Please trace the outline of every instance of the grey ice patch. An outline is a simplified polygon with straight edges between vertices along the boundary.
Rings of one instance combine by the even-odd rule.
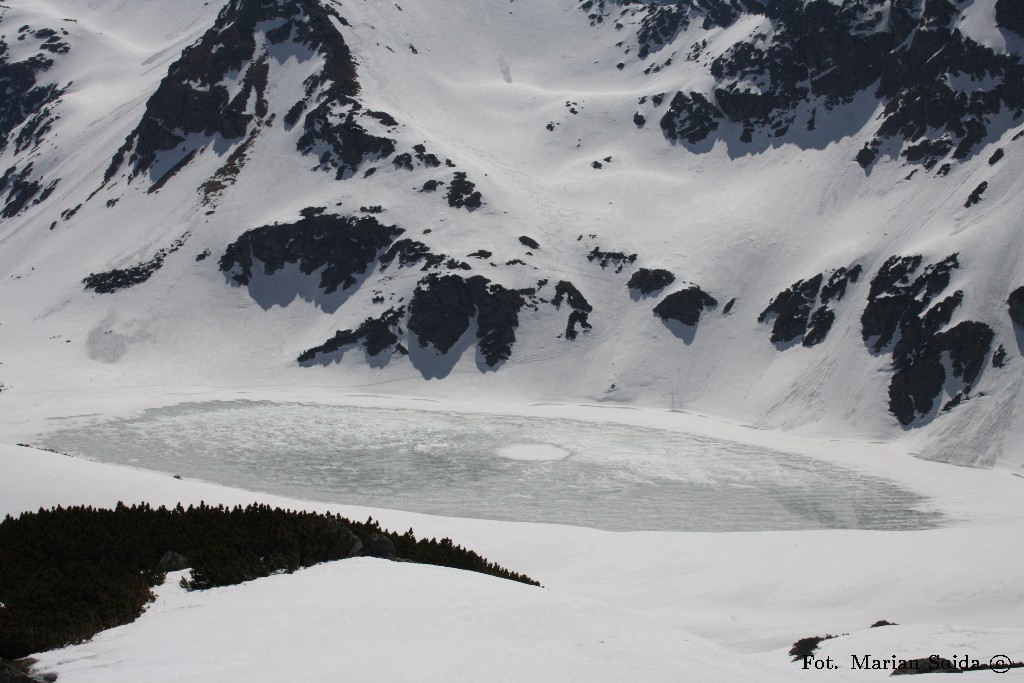
[[[503,80],[507,83],[512,83],[511,71],[509,65],[507,61],[504,57],[499,56],[498,61],[499,68],[502,74]]]
[[[149,336],[144,333],[133,333],[125,334],[114,330],[117,319],[116,313],[112,312],[95,326],[88,334],[86,341],[86,350],[89,358],[98,362],[110,364],[118,362],[127,352],[130,344],[142,341]]]

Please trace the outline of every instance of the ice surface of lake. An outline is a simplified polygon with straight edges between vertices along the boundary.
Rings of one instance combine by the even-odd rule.
[[[453,516],[570,524],[611,530],[736,531],[834,528],[885,529],[927,528],[938,522],[937,514],[921,511],[924,499],[891,483],[801,456],[680,433],[613,424],[539,418],[264,402],[237,401],[185,404],[145,411],[141,416],[61,431],[44,437],[46,447],[107,462],[132,465],[244,488],[302,498]]]

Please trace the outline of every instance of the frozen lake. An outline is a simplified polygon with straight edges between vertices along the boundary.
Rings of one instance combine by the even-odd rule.
[[[538,418],[267,402],[232,401],[188,404],[148,410],[141,415],[52,433],[41,439],[45,447],[105,462],[137,466],[248,489],[300,498],[463,517],[570,524],[612,530],[735,531],[842,528],[873,529],[914,529],[935,526],[939,516],[921,510],[924,499],[887,481],[800,456],[674,432],[612,424]]]

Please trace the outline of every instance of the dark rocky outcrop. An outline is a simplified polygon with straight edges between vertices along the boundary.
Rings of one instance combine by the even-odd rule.
[[[297,222],[265,226],[249,230],[228,246],[219,263],[220,270],[241,285],[248,285],[253,277],[253,268],[257,261],[262,262],[265,274],[271,275],[283,269],[286,264],[298,264],[301,272],[307,276],[322,268],[319,286],[326,294],[355,285],[355,276],[366,272],[368,266],[376,260],[380,250],[390,245],[403,231],[400,227],[382,225],[375,216],[345,217],[334,215],[308,215]]]
[[[654,314],[664,321],[673,320],[688,326],[694,326],[698,324],[702,311],[706,308],[712,308],[718,305],[717,300],[705,292],[697,285],[691,285],[689,288],[670,294],[663,299],[653,310]]]
[[[930,321],[923,321],[923,331],[915,346],[907,345],[902,349],[894,349],[894,374],[889,387],[889,409],[903,425],[910,425],[917,417],[928,415],[933,410],[935,403],[947,381],[946,371],[943,365],[943,356],[947,354],[952,364],[953,377],[961,380],[962,387],[955,396],[969,398],[969,392],[980,374],[995,334],[985,323],[966,321],[944,332],[930,332]]]
[[[413,152],[407,152],[395,156],[392,162],[396,168],[404,168],[410,171],[414,169],[416,165],[432,168],[440,167],[441,162],[436,155],[427,152],[425,145],[418,144],[413,147]],[[414,158],[417,163],[414,165]],[[397,125],[397,121],[395,123],[391,125]]]
[[[393,159],[392,162],[396,169],[399,168],[404,168],[409,171],[413,170],[412,155],[408,153],[397,154]]]
[[[633,2],[629,0],[586,0],[580,6],[588,15],[592,25],[600,23],[614,11],[616,17],[642,13],[637,39],[639,59],[645,59],[673,42],[678,35],[693,23],[698,23],[705,29],[730,26],[745,11],[757,11],[761,3],[756,0],[687,0],[671,2]]]
[[[776,344],[785,344],[800,338],[803,346],[808,347],[823,343],[835,320],[835,313],[827,306],[830,302],[843,300],[848,284],[857,282],[862,271],[860,264],[848,268],[842,267],[832,272],[826,282],[822,272],[806,280],[800,280],[774,298],[767,308],[762,311],[758,318],[761,323],[773,321],[771,341]]]
[[[964,208],[969,208],[974,205],[979,203],[981,201],[981,197],[988,187],[988,182],[983,181],[970,194],[964,204]]]
[[[835,313],[826,306],[821,306],[811,315],[807,326],[807,330],[802,339],[802,345],[806,347],[814,346],[823,342],[826,338],[835,320]]]
[[[1020,287],[1015,290],[1009,295],[1007,303],[1009,315],[1011,319],[1015,323],[1024,329],[1024,287]]]
[[[471,266],[447,255],[432,252],[429,247],[421,242],[407,238],[395,241],[380,258],[382,272],[396,260],[399,268],[412,266],[423,262],[421,270],[426,271],[443,265],[450,270],[471,270]]]
[[[530,237],[525,235],[519,236],[519,242],[523,245],[531,249],[535,249],[536,250],[540,248],[540,244]]]
[[[963,35],[955,25],[957,6],[946,0],[928,0],[921,5],[915,26],[910,7],[897,9],[896,16],[909,26],[908,39],[887,57],[876,95],[886,103],[882,121],[872,143],[876,145],[889,138],[927,142],[932,145],[915,159],[931,169],[951,149],[953,159],[963,159],[976,152],[989,134],[995,116],[1008,111],[1019,117],[1024,104],[1024,66],[1017,54],[999,54]],[[960,75],[969,75],[971,86],[955,85]]]
[[[1007,353],[1005,347],[1000,343],[992,355],[992,367],[997,368],[1005,367],[1007,360]]]
[[[885,105],[876,129],[857,156],[857,162],[868,169],[884,150],[931,169],[947,156],[961,160],[979,151],[985,140],[997,137],[1024,113],[1024,64],[1018,52],[996,52],[960,32],[957,20],[963,8],[950,0],[871,0],[788,2],[763,2],[756,0],[667,0],[654,3],[629,0],[589,0],[581,5],[593,24],[614,16],[624,28],[623,17],[639,16],[635,40],[618,43],[641,60],[671,44],[674,56],[686,50],[686,60],[706,62],[707,39],[683,46],[676,39],[696,20],[704,29],[731,26],[743,15],[756,15],[762,27],[744,35],[709,61],[714,82],[701,91],[678,92],[661,119],[661,128],[669,141],[694,143],[717,136],[732,141],[738,127],[740,142],[767,144],[797,128],[827,136],[849,135],[848,114],[838,112],[864,93]],[[997,0],[997,21],[1002,28],[1020,33],[1024,26],[1020,2]],[[655,73],[671,62],[671,57],[663,63],[650,63],[644,73]],[[736,126],[720,125],[727,120]]]
[[[718,119],[724,118],[724,114],[702,94],[693,92],[688,95],[678,91],[670,103],[669,108],[660,120],[660,126],[666,138],[673,142],[684,140],[693,144],[705,139],[719,128]]]
[[[761,128],[774,137],[783,134],[795,121],[796,111],[803,102],[812,101],[828,109],[850,102],[854,96],[878,80],[883,71],[885,56],[899,41],[885,29],[883,15],[878,12],[886,3],[876,0],[862,0],[837,4],[821,0],[813,0],[803,5],[788,3],[766,3],[762,11],[771,23],[772,36],[736,43],[712,62],[711,72],[720,84],[713,91],[714,101],[728,119],[743,124],[745,131]]]
[[[772,343],[785,343],[801,337],[805,334],[813,307],[815,306],[823,278],[822,274],[818,274],[811,279],[798,281],[775,297],[768,307],[762,311],[757,321],[763,323],[774,317],[771,339]]]
[[[833,272],[830,276],[826,284],[822,287],[820,294],[820,300],[822,304],[827,304],[833,301],[841,301],[845,295],[848,284],[857,282],[862,272],[862,266],[857,264],[849,268],[841,267]]]
[[[574,340],[578,337],[577,324],[583,332],[593,328],[588,319],[593,309],[582,293],[569,281],[562,280],[555,285],[555,295],[550,302],[555,306],[560,308],[564,300],[571,309],[564,335],[567,340]]]
[[[52,181],[44,187],[42,176],[33,178],[34,163],[30,161],[19,170],[16,165],[8,168],[0,178],[0,200],[3,204],[0,217],[11,218],[30,205],[36,205],[46,200],[56,188],[60,180],[59,178]],[[2,198],[3,192],[7,193],[6,197]]]
[[[409,267],[425,261],[424,270],[434,267],[444,261],[446,256],[442,254],[433,254],[428,246],[421,242],[407,238],[403,238],[394,242],[380,258],[381,270],[386,270],[388,266],[397,261],[398,267]]]
[[[369,356],[374,357],[388,349],[397,350],[400,335],[402,331],[400,326],[405,313],[405,307],[389,308],[378,318],[368,317],[354,330],[337,331],[335,335],[320,346],[309,349],[300,354],[296,360],[300,363],[307,363],[314,360],[319,355],[332,353],[346,346],[361,343]]]
[[[447,353],[465,333],[472,319],[476,317],[478,347],[487,365],[493,367],[511,356],[511,348],[516,339],[515,331],[519,324],[518,313],[525,303],[521,293],[492,283],[481,275],[464,278],[458,275],[439,275],[434,272],[419,282],[410,303],[409,330],[414,333],[421,348],[431,346],[442,353]]]
[[[21,61],[11,61],[8,45],[0,37],[0,93],[5,93],[0,99],[0,153],[5,151],[15,130],[22,127],[16,139],[16,154],[39,144],[55,120],[54,107],[67,89],[52,83],[41,82],[43,75],[54,66],[54,58],[37,53]],[[66,54],[69,48],[52,29],[31,30],[27,25],[19,30],[19,38],[40,41],[40,48],[58,54]]]
[[[482,206],[482,196],[480,192],[475,190],[475,184],[468,180],[466,172],[456,171],[449,185],[449,189],[446,196],[449,206],[456,208],[466,208],[471,210]]]
[[[582,310],[588,312],[593,310],[591,306],[581,292],[569,281],[562,280],[557,283],[555,289],[556,293],[552,300],[552,304],[559,307],[563,301],[567,301],[570,307],[576,310]]]
[[[945,330],[963,299],[963,292],[957,291],[941,300],[937,299],[949,285],[952,271],[959,268],[958,255],[954,254],[939,262],[928,265],[915,276],[923,260],[921,256],[892,256],[882,267],[872,281],[866,308],[861,318],[863,339],[875,353],[881,352],[892,343],[893,375],[889,387],[889,409],[902,425],[909,425],[920,417],[930,415],[943,389],[958,381],[959,389],[954,392],[961,399],[946,405],[952,408],[968,396],[983,369],[995,335],[988,325],[974,321],[965,321]],[[947,376],[946,362],[952,372],[952,378]]]
[[[110,293],[129,288],[147,281],[155,272],[161,268],[166,257],[178,251],[185,243],[189,236],[188,232],[168,247],[160,250],[150,259],[144,262],[136,264],[124,269],[113,269],[109,271],[98,273],[92,273],[82,280],[85,289],[94,291],[100,294]]]
[[[623,252],[615,251],[603,251],[598,247],[594,247],[587,255],[588,261],[598,263],[603,270],[610,265],[615,265],[615,273],[620,273],[626,265],[633,264],[637,258],[637,254],[627,254]]]
[[[640,268],[634,272],[627,284],[627,288],[638,291],[642,295],[651,294],[664,288],[673,283],[676,279],[674,274],[667,270],[663,269],[654,269]]]
[[[224,7],[213,26],[172,65],[148,102],[142,119],[112,160],[103,182],[111,180],[128,157],[132,176],[151,169],[162,152],[182,157],[192,150],[179,149],[189,135],[235,140],[251,136],[251,126],[259,127],[271,115],[266,94],[269,70],[267,50],[257,51],[256,34],[269,24],[277,25],[265,35],[272,47],[286,43],[317,54],[324,62],[322,69],[304,81],[304,97],[290,108],[283,118],[287,126],[294,126],[302,119],[303,134],[298,138],[297,149],[303,154],[316,154],[320,170],[333,170],[340,179],[354,172],[366,159],[389,157],[394,151],[394,140],[368,132],[365,125],[388,126],[398,123],[385,113],[366,111],[355,98],[359,90],[354,61],[342,37],[331,21],[347,23],[334,7],[310,0],[233,0]],[[228,91],[229,73],[243,73],[241,88],[233,95]]]
[[[877,354],[887,347],[898,333],[922,313],[935,297],[949,286],[952,270],[959,268],[957,254],[952,254],[938,263],[927,265],[918,277],[911,278],[921,265],[923,258],[919,255],[890,257],[883,265],[873,279],[870,285],[867,305],[861,317],[863,341]]]

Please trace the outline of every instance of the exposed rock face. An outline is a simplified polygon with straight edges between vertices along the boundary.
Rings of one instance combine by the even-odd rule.
[[[364,273],[369,265],[377,259],[378,252],[392,243],[395,238],[404,232],[400,227],[382,225],[374,216],[348,217],[333,215],[309,215],[294,223],[265,226],[247,231],[228,247],[220,260],[220,269],[241,285],[248,285],[252,277],[252,270],[256,261],[262,262],[265,274],[271,275],[283,269],[286,264],[299,264],[301,273],[308,275],[321,268],[320,288],[328,293],[355,285],[355,275]]]
[[[636,290],[640,293],[646,295],[661,290],[674,282],[676,278],[670,271],[663,269],[655,269],[639,268],[631,277],[627,284],[627,288]]]
[[[454,173],[453,179],[449,185],[449,189],[446,196],[449,206],[456,208],[463,208],[472,209],[479,208],[482,204],[482,196],[480,192],[475,190],[475,184],[467,179],[467,173],[458,171]]]
[[[992,367],[997,368],[1001,368],[1005,366],[1007,359],[1007,353],[1005,347],[1000,343],[992,355]]]
[[[974,205],[979,203],[983,194],[986,190],[988,186],[987,182],[983,181],[972,191],[965,202],[964,207],[969,208]]]
[[[221,12],[214,26],[175,62],[148,102],[143,118],[113,159],[104,177],[106,183],[116,174],[130,151],[131,176],[149,170],[163,151],[182,157],[189,151],[178,149],[191,134],[232,140],[244,138],[254,124],[261,124],[269,113],[266,95],[269,73],[269,54],[266,47],[258,49],[257,33],[270,22],[278,26],[266,32],[266,41],[273,46],[289,43],[299,52],[311,52],[324,61],[321,71],[304,80],[305,96],[284,115],[285,125],[294,126],[302,119],[303,132],[296,145],[301,154],[317,154],[318,168],[335,171],[339,179],[355,171],[366,158],[385,158],[394,152],[394,140],[369,133],[363,125],[383,126],[398,125],[389,115],[365,110],[355,97],[359,90],[354,61],[344,40],[331,21],[346,22],[333,7],[309,0],[232,0]],[[231,72],[244,74],[240,90],[231,96],[228,86]]]
[[[895,335],[913,319],[917,318],[938,294],[948,287],[951,279],[951,272],[959,267],[958,256],[954,254],[937,263],[926,266],[922,273],[915,278],[910,278],[921,266],[922,256],[894,256],[888,259],[872,280],[869,291],[868,303],[861,318],[863,340],[877,353],[882,351],[892,342]]]
[[[305,363],[314,360],[318,355],[332,353],[346,346],[361,343],[369,356],[374,357],[390,348],[394,351],[398,348],[399,334],[403,333],[400,326],[405,313],[405,307],[387,309],[379,318],[368,317],[354,330],[339,331],[330,339],[320,346],[312,348],[299,355],[298,362]]]
[[[807,326],[807,330],[802,339],[802,346],[809,347],[822,343],[826,338],[835,320],[835,313],[826,306],[821,306],[811,315]]]
[[[668,45],[693,23],[698,23],[705,29],[730,26],[742,11],[759,11],[761,3],[756,0],[689,0],[659,3],[637,3],[624,0],[617,2],[610,0],[587,0],[579,6],[588,13],[592,24],[600,23],[615,10],[615,15],[620,16],[618,5],[623,6],[622,15],[646,12],[641,19],[637,38],[639,59],[644,59]]]
[[[1020,287],[1012,292],[1009,296],[1008,301],[1008,309],[1010,318],[1018,325],[1024,328],[1024,287]]]
[[[685,325],[696,326],[704,309],[717,306],[717,300],[705,292],[697,285],[691,285],[689,288],[670,294],[663,299],[653,310],[654,314],[664,321],[673,320],[680,322]]]
[[[530,237],[525,235],[519,236],[519,242],[525,246],[531,249],[540,249],[540,244]]]
[[[856,264],[848,269],[843,267],[836,270],[830,275],[829,279],[821,291],[820,298],[822,304],[827,304],[833,301],[837,301],[842,300],[845,295],[848,284],[857,282],[862,272],[862,265]]]
[[[1004,110],[1019,116],[1024,104],[1024,71],[1018,55],[998,54],[966,37],[955,27],[956,5],[946,0],[926,0],[916,13],[911,3],[905,8],[894,7],[893,34],[898,40],[903,34],[902,27],[909,27],[909,39],[887,56],[877,94],[886,104],[882,122],[871,144],[878,147],[884,139],[899,138],[914,145],[904,147],[903,157],[931,168],[951,150],[953,159],[963,159],[976,151],[989,133],[992,118]],[[955,86],[959,74],[969,75],[971,87]],[[974,83],[985,83],[980,89]]]
[[[670,103],[669,108],[660,121],[660,125],[666,137],[673,142],[684,140],[693,144],[705,139],[720,127],[717,119],[723,119],[725,115],[702,94],[693,92],[688,95],[678,91]]]
[[[402,238],[393,243],[380,259],[383,269],[397,260],[398,267],[409,267],[422,261],[426,261],[423,269],[425,270],[438,264],[444,260],[445,256],[433,254],[428,246],[421,242],[406,238]]]
[[[59,183],[59,179],[52,180],[44,189],[41,177],[33,178],[33,163],[30,161],[19,170],[17,166],[9,167],[0,178],[0,197],[7,191],[7,197],[2,199],[4,208],[0,212],[0,217],[9,218],[16,215],[29,204],[36,205],[47,199]]]
[[[22,61],[11,62],[8,45],[0,38],[0,91],[5,94],[0,100],[0,152],[6,150],[14,130],[22,127],[15,140],[15,152],[20,153],[38,144],[54,122],[53,108],[66,89],[53,84],[40,83],[40,77],[54,66],[54,59],[39,52]],[[39,42],[39,48],[57,54],[66,54],[70,48],[53,29],[32,30],[27,25],[19,29],[20,38]]]
[[[597,262],[603,270],[612,264],[615,268],[615,272],[620,273],[626,265],[633,264],[637,258],[637,254],[627,254],[623,252],[615,251],[603,251],[598,247],[594,247],[587,255],[588,261]]]
[[[707,40],[684,46],[674,41],[695,21],[705,29],[731,26],[745,17],[752,32],[738,36],[738,41],[709,61],[713,84],[702,91],[677,92],[661,119],[661,127],[668,140],[693,144],[712,137],[728,135],[721,123],[724,119],[740,125],[742,142],[785,136],[794,126],[814,130],[843,128],[823,126],[821,121],[865,92],[886,105],[878,127],[856,159],[868,168],[878,157],[886,140],[898,139],[903,158],[930,168],[947,156],[960,160],[978,151],[987,136],[1001,132],[1024,112],[1024,67],[1018,53],[1000,54],[962,34],[956,24],[961,8],[950,0],[854,0],[842,3],[818,0],[802,3],[743,0],[672,0],[639,4],[630,0],[589,0],[581,5],[594,24],[615,16],[621,28],[623,17],[639,17],[635,43],[624,40],[624,50],[643,60],[671,44],[675,55],[688,48],[687,61],[706,60]],[[1000,26],[1019,33],[1024,29],[1020,2],[998,0],[995,13]],[[671,62],[671,57],[663,63],[650,63],[644,73],[656,72]],[[1013,114],[997,121],[997,115]]]
[[[949,382],[959,380],[959,388],[949,408],[969,397],[970,390],[982,371],[995,334],[987,324],[968,320],[944,331],[963,300],[963,292],[957,291],[931,305],[949,285],[952,271],[959,268],[958,255],[954,254],[939,262],[927,266],[914,278],[923,260],[921,256],[891,257],[872,280],[867,305],[861,319],[863,340],[876,352],[881,352],[895,340],[892,349],[894,373],[889,386],[889,408],[902,425],[909,425],[920,417],[929,415],[935,407],[936,400]],[[949,380],[943,360],[947,360],[954,376]]]
[[[396,260],[399,268],[412,266],[423,262],[421,270],[425,271],[439,267],[443,264],[448,269],[470,270],[472,268],[467,264],[444,254],[433,253],[428,246],[421,242],[405,238],[394,242],[391,246],[380,258],[382,272]]]
[[[155,272],[161,268],[166,257],[178,251],[185,243],[189,236],[188,232],[168,247],[160,250],[150,260],[122,269],[116,269],[99,273],[92,273],[82,280],[85,289],[94,291],[101,294],[111,293],[146,282]]]
[[[551,301],[554,306],[559,307],[565,300],[571,309],[565,332],[565,338],[571,341],[577,339],[578,333],[576,329],[578,324],[583,331],[592,329],[592,325],[588,322],[589,314],[594,310],[582,293],[569,281],[562,280],[557,283],[555,289],[555,295]]]
[[[4,152],[13,141],[16,155],[29,152],[39,146],[57,119],[56,108],[67,88],[41,81],[46,72],[54,66],[54,58],[39,52],[21,61],[12,61],[7,44],[0,38],[0,106],[0,153]],[[31,160],[26,163],[13,165],[0,174],[0,218],[11,218],[27,207],[45,201],[55,189],[59,179],[47,181],[40,175],[34,173],[34,165]],[[19,39],[37,43],[39,49],[55,55],[65,55],[71,48],[55,30],[47,28],[35,30],[26,25],[18,28]]]
[[[413,147],[413,152],[408,152],[396,155],[392,162],[396,168],[404,168],[410,171],[414,170],[416,165],[432,168],[440,167],[441,163],[437,156],[426,151],[425,145],[418,144]],[[397,121],[395,123],[391,125],[397,125]],[[414,165],[414,158],[416,162]]]
[[[519,323],[518,314],[525,301],[519,292],[507,289],[478,275],[465,279],[457,275],[440,275],[433,273],[420,281],[412,297],[408,327],[416,336],[420,347],[432,346],[442,353],[447,353],[469,328],[470,320],[476,317],[478,346],[486,364],[491,367],[510,357],[512,346],[516,340],[515,331]]]
[[[759,316],[757,321],[763,323],[774,319],[771,337],[772,343],[783,344],[802,338],[802,346],[809,347],[819,344],[825,340],[835,320],[835,314],[828,306],[829,302],[842,300],[849,283],[857,281],[862,271],[860,264],[848,269],[844,267],[833,271],[823,286],[824,274],[820,273],[805,281],[801,279],[779,294]]]
[[[806,281],[797,281],[788,289],[780,293],[758,317],[758,322],[764,322],[771,317],[775,317],[771,338],[772,343],[784,343],[803,336],[807,328],[810,316],[824,277],[819,274]]]

